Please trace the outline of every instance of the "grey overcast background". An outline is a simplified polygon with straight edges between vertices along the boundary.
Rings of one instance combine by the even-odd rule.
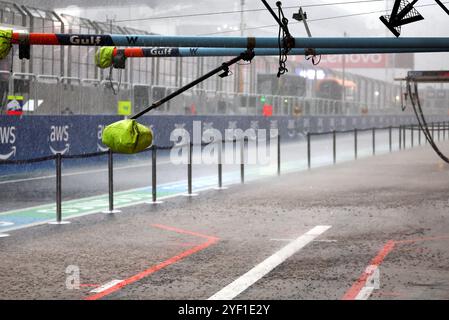
[[[138,28],[156,33],[170,35],[176,34],[197,35],[214,33],[218,35],[229,36],[240,35],[241,17],[239,13],[206,16],[153,19],[159,17],[214,12],[240,10],[241,6],[241,0],[233,1],[211,0],[180,1],[144,0],[119,1],[115,0],[46,0],[42,1],[24,0],[17,1],[34,6],[52,8],[59,12],[103,21],[107,19],[122,20],[131,20],[116,23],[121,25]],[[334,1],[326,0],[312,1],[282,0],[284,7],[316,5],[333,3],[336,5],[309,7],[305,9],[309,17],[311,31],[314,36],[342,36],[346,32],[349,37],[364,36],[393,36],[379,20],[379,16],[390,11],[393,5],[394,0],[386,0],[356,3],[350,0],[338,0]],[[422,36],[426,37],[439,36],[449,36],[449,16],[432,0],[419,0],[416,5],[420,13],[424,16],[425,20],[404,27],[402,37]],[[267,11],[243,13],[243,19],[244,27],[249,29],[243,31],[244,36],[277,36],[277,27],[271,27],[253,28],[275,24],[273,20]],[[449,69],[449,54],[415,54],[415,69]],[[292,32],[296,36],[305,36],[305,31],[303,25],[296,22],[290,18],[297,8],[285,9],[286,15],[292,23],[290,27]],[[244,0],[244,9],[264,9],[263,5],[260,0]],[[376,70],[359,70],[352,71],[359,74],[369,72],[372,77],[385,77],[385,71]],[[389,78],[403,74],[406,70],[390,71]],[[340,17],[353,14],[362,14],[354,16]],[[270,3],[274,6],[276,0],[271,0]],[[136,20],[136,19],[154,18],[147,20]],[[343,2],[353,2],[344,4],[337,4]],[[433,6],[419,7],[430,4]],[[313,21],[325,18],[331,19]],[[444,2],[449,6],[449,1]]]

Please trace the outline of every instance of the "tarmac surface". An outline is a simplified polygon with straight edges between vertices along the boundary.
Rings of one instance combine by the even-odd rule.
[[[449,213],[448,208],[449,168],[426,146],[342,163],[301,172],[290,172],[279,177],[267,177],[241,185],[233,185],[228,189],[203,191],[195,198],[175,197],[160,205],[141,204],[124,208],[122,213],[110,215],[95,214],[73,219],[70,225],[44,225],[14,231],[9,238],[0,238],[0,299],[202,299],[215,298],[238,299],[449,299]],[[449,144],[445,142],[440,144],[445,154],[449,153]],[[79,269],[79,286],[76,280]]]

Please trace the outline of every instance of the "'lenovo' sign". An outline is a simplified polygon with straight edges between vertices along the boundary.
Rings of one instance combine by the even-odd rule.
[[[348,55],[323,55],[320,63],[320,67],[331,68],[342,68],[344,62],[346,68],[383,68],[387,67],[387,56],[383,54],[350,54]]]
[[[415,57],[414,53],[403,53],[399,54],[360,54],[338,55],[323,55],[321,62],[319,65],[324,68],[334,68],[341,69],[343,66],[343,59],[345,59],[345,68],[389,68],[414,69],[414,65]]]

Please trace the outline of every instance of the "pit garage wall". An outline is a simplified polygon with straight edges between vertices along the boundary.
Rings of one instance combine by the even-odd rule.
[[[105,146],[101,142],[101,136],[104,126],[124,118],[117,116],[24,116],[20,117],[10,116],[0,116],[0,160],[20,160],[48,156],[58,152],[63,152],[67,155],[90,153],[105,150]],[[384,127],[415,123],[416,119],[411,114],[401,116],[354,116],[350,117],[336,116],[316,116],[296,118],[288,117],[233,116],[147,116],[140,119],[141,123],[152,127],[155,136],[154,143],[159,146],[169,146],[173,144],[169,139],[172,131],[177,128],[184,128],[192,133],[193,121],[200,121],[202,130],[213,127],[223,132],[228,128],[238,128],[244,130],[251,128],[267,129],[268,133],[270,128],[279,128],[283,140],[303,138],[306,132],[318,132],[359,128]],[[446,121],[449,117],[435,116],[428,116],[427,121]],[[0,164],[0,173],[9,167]],[[94,159],[83,159],[83,161],[94,161]]]

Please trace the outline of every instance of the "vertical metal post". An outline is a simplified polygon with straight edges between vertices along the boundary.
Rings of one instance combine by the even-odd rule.
[[[157,147],[158,146],[154,145],[151,147],[152,155],[152,202],[149,203],[152,204],[160,204],[164,202],[162,201],[158,201],[157,198]]]
[[[157,151],[156,146],[153,145],[152,150],[152,201],[154,204],[157,200]]]
[[[432,127],[431,131],[432,141],[434,138],[434,131],[435,127],[433,121],[432,123]]]
[[[426,136],[424,136],[425,140],[424,138],[425,145],[427,145],[428,141]],[[429,127],[428,128],[427,126],[428,130],[430,130]]]
[[[354,130],[354,155],[356,161],[358,157],[358,131],[356,127]]]
[[[184,196],[191,197],[197,196],[199,194],[195,194],[193,193],[192,180],[192,176],[193,156],[193,143],[191,142],[189,142],[188,151],[188,164],[187,169],[188,181],[188,190],[187,194],[184,194]]]
[[[399,125],[399,150],[403,149],[402,148],[402,127],[403,126]]]
[[[56,222],[60,223],[62,220],[62,157],[61,153],[57,153],[56,158]]]
[[[405,151],[406,147],[406,125],[404,125],[403,128],[403,148]]]
[[[447,121],[443,122],[443,140],[446,140],[446,132],[447,122],[445,122]]]
[[[218,162],[218,187],[214,189],[218,190],[222,190],[227,189],[227,187],[223,187],[222,173],[223,163],[222,165],[222,160],[223,156],[222,155],[223,145],[223,141],[219,141],[218,144],[218,149],[217,154],[218,154],[217,158]]]
[[[413,149],[414,145],[414,128],[411,124],[410,128],[411,134],[411,146]]]
[[[55,160],[56,174],[56,220],[49,223],[50,224],[68,224],[71,222],[67,221],[63,221],[62,218],[62,154],[57,152]]]
[[[337,131],[333,130],[333,164],[336,164],[336,132]]]
[[[309,131],[307,134],[307,157],[308,169],[311,169],[311,135]]]
[[[114,203],[113,198],[113,151],[110,149],[109,148],[108,155],[108,175],[109,203],[109,211],[112,212],[113,210]]]
[[[441,124],[439,121],[437,125],[438,133],[438,141],[440,141],[440,137],[441,135],[440,134]]]
[[[193,143],[189,142],[188,154],[187,155],[188,160],[187,167],[187,193],[183,194],[183,196],[188,197],[194,197],[198,195],[197,193],[193,193],[192,180],[192,176],[193,156]]]
[[[277,173],[279,177],[281,174],[281,136],[279,132],[278,131],[277,140]]]
[[[376,128],[372,128],[372,141],[373,155],[375,155],[376,151],[376,138],[375,134],[376,132]]]
[[[122,212],[119,210],[114,210],[114,206],[113,189],[114,191],[113,182],[113,152],[110,148],[108,151],[108,184],[109,204],[109,210],[105,211],[103,211],[103,213],[107,213],[109,214]]]
[[[421,130],[419,126],[417,127],[418,129],[418,142],[421,147]]]
[[[390,126],[389,129],[389,151],[391,154],[392,150],[392,126]]]
[[[222,141],[220,141],[218,145],[218,185],[221,190],[222,187]]]
[[[190,143],[189,146],[189,152],[188,157],[189,155],[188,168],[188,194],[192,194],[192,169],[193,151],[193,143]]]
[[[245,147],[245,141],[244,137],[241,141],[240,146],[240,167],[241,181],[242,185],[245,181],[245,169],[244,165],[245,159],[245,155],[244,151]]]

